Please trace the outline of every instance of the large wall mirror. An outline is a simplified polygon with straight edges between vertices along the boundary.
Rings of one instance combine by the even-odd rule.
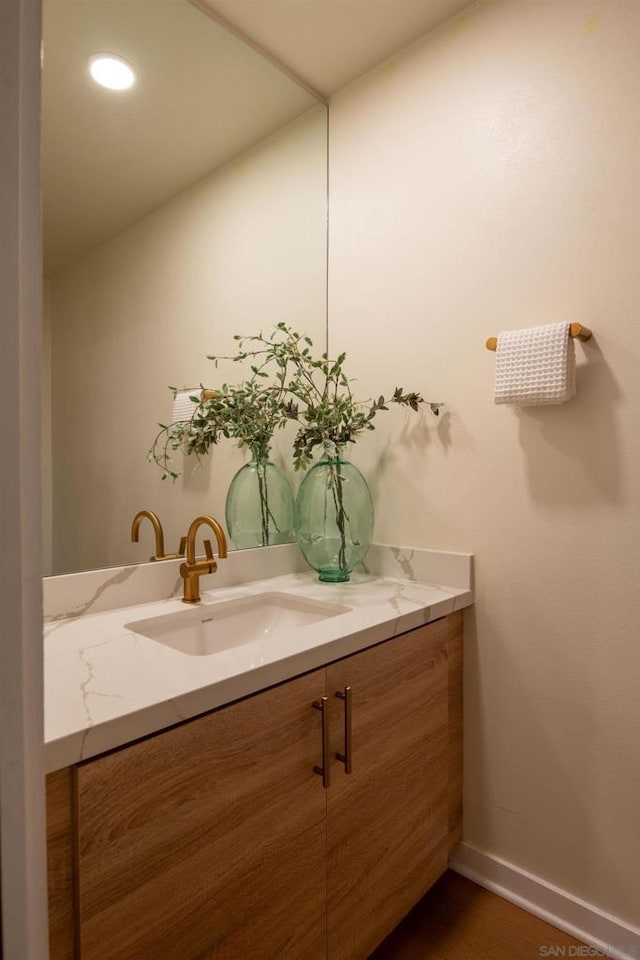
[[[172,396],[168,388],[233,382],[239,370],[216,368],[206,355],[234,353],[233,334],[267,330],[282,319],[308,334],[322,350],[326,342],[327,108],[267,60],[188,0],[43,0],[43,212],[44,230],[43,513],[44,570],[50,575],[145,561],[153,552],[151,530],[142,530],[140,544],[130,544],[130,520],[142,507],[156,511],[164,523],[167,551],[175,551],[191,519],[203,511],[222,519],[228,483],[246,458],[232,443],[217,446],[197,470],[180,455],[181,478],[173,484],[145,459],[159,423],[171,420]],[[137,80],[128,90],[114,91],[98,86],[89,75],[89,59],[102,51],[120,55],[133,66]],[[275,458],[288,463],[288,438],[284,437]]]

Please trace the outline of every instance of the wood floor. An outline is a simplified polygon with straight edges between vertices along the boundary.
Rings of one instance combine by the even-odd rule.
[[[563,947],[566,956],[570,956],[569,946],[580,946],[580,942],[538,918],[449,870],[437,883],[371,957],[370,960],[533,960],[546,956],[562,955],[557,948]]]

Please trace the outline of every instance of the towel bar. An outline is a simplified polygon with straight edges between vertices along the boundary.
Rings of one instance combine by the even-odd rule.
[[[574,339],[578,339],[584,342],[589,340],[592,336],[592,331],[578,322],[569,324],[569,336]],[[486,340],[486,348],[491,351],[496,351],[498,342],[497,337],[491,337]]]
[[[182,393],[190,393],[196,396],[200,394],[201,401],[211,400],[219,395],[219,391],[209,389],[205,389],[200,386],[197,387],[183,387],[177,392]]]

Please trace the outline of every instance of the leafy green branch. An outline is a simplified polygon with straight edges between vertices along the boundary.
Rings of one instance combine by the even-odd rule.
[[[373,430],[375,418],[379,412],[389,410],[391,404],[407,407],[416,412],[427,402],[434,415],[438,415],[443,404],[425,401],[420,393],[396,387],[391,395],[358,401],[353,397],[352,384],[344,369],[346,358],[344,351],[332,360],[326,352],[316,357],[311,338],[300,334],[285,323],[279,323],[267,338],[261,333],[248,336],[235,335],[238,351],[232,356],[208,355],[217,367],[222,360],[249,367],[250,375],[238,385],[224,384],[220,390],[200,392],[192,396],[194,410],[191,418],[168,425],[162,424],[147,457],[163,470],[163,477],[178,478],[172,454],[179,449],[200,457],[223,438],[234,439],[241,445],[250,449],[255,459],[265,459],[274,434],[290,420],[299,426],[292,446],[295,470],[305,469],[311,462],[316,447],[339,446],[356,441],[363,432]]]
[[[240,446],[250,449],[253,460],[261,461],[266,460],[275,431],[286,423],[287,419],[281,399],[273,388],[264,388],[256,379],[252,378],[236,386],[225,384],[216,392],[202,388],[190,398],[194,404],[194,410],[190,418],[169,424],[161,424],[148,455],[149,461],[154,462],[162,471],[162,479],[169,477],[177,480],[179,473],[174,466],[174,455],[177,449],[200,458],[222,439],[235,439]],[[174,398],[178,390],[172,387]]]
[[[275,404],[281,404],[286,417],[299,425],[293,446],[295,470],[306,468],[311,462],[315,448],[329,444],[341,445],[356,441],[363,431],[376,429],[373,422],[379,411],[387,411],[391,403],[407,407],[417,412],[422,404],[428,403],[433,415],[439,415],[441,403],[427,401],[417,392],[406,392],[399,386],[388,399],[383,395],[363,401],[354,399],[350,380],[344,370],[346,354],[342,353],[335,359],[330,359],[327,352],[318,357],[313,354],[313,341],[284,323],[279,323],[268,338],[261,333],[248,336],[236,335],[234,339],[238,342],[238,352],[232,356],[209,356],[217,364],[221,359],[238,363],[249,361],[253,379],[270,379]]]

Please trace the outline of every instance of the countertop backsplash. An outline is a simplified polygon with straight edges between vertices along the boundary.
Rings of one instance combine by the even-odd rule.
[[[181,559],[95,570],[45,578],[43,582],[44,618],[46,622],[103,612],[135,604],[178,597],[183,589],[179,571]],[[360,568],[364,573],[466,589],[472,589],[472,554],[372,544]],[[281,545],[230,552],[229,557],[219,562],[217,572],[210,578],[203,579],[203,589],[214,590],[293,573],[305,572],[309,569],[296,544]]]

